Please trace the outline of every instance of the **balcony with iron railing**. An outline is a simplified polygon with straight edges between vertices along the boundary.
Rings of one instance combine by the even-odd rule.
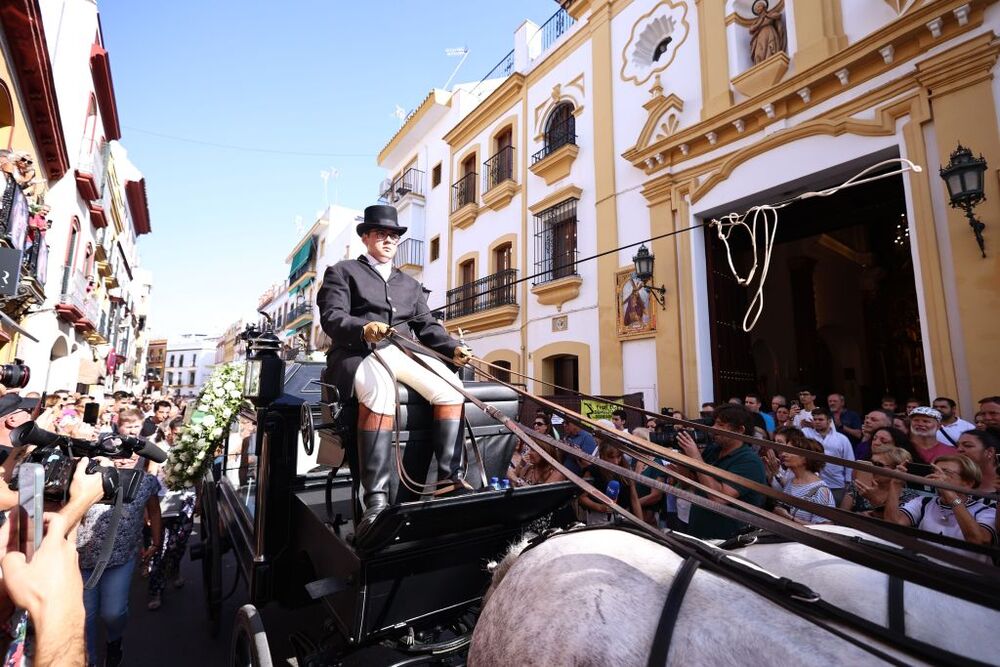
[[[284,329],[290,331],[297,329],[306,323],[312,320],[313,310],[312,303],[308,302],[300,302],[293,307],[289,312],[286,320],[287,324]]]
[[[390,183],[388,187],[380,193],[380,201],[389,204],[401,204],[410,196],[424,198],[424,190],[425,172],[411,167]]]
[[[575,122],[575,117],[571,115],[560,121],[552,123],[546,129],[543,148],[532,155],[532,165],[536,164],[564,146],[571,145],[576,145]]]
[[[543,24],[535,30],[526,34],[527,43],[521,43],[521,48],[525,50],[526,65],[539,59],[554,46],[576,21],[572,15],[564,8],[560,8]],[[474,94],[484,90],[488,81],[508,78],[517,69],[518,65],[517,49],[515,48],[501,59],[470,91]]]
[[[289,280],[288,282],[290,290],[296,286],[302,279],[310,274],[315,275],[315,258],[312,258],[289,275]]]
[[[518,312],[516,293],[517,269],[506,269],[465,284],[448,291],[446,295],[446,320],[450,329],[459,327],[469,331],[479,331],[507,325],[516,319]]]
[[[579,153],[579,148],[576,143],[575,124],[575,116],[568,106],[562,116],[557,119],[551,119],[545,131],[543,148],[532,155],[531,163],[529,170],[535,175],[543,179],[548,186],[569,176],[572,165]]]
[[[499,210],[509,203],[518,190],[518,185],[514,177],[514,146],[505,146],[483,163],[484,170],[483,177],[483,204],[494,210]]]
[[[459,228],[465,228],[471,225],[478,213],[477,194],[477,182],[478,174],[474,172],[468,172],[452,185],[451,199],[450,218],[452,225]]]
[[[35,242],[23,252],[22,273],[25,283],[30,287],[32,295],[37,303],[43,303],[45,296],[45,285],[47,278],[48,246],[42,239]]]
[[[406,272],[415,272],[422,268],[424,261],[423,241],[411,238],[407,238],[400,241],[397,247],[396,253],[393,259],[393,266]]]

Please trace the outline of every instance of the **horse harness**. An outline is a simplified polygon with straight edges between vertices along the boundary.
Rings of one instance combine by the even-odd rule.
[[[702,540],[674,532],[662,533],[651,528],[627,510],[616,505],[600,490],[569,469],[531,439],[538,439],[560,449],[568,448],[565,444],[541,434],[534,433],[529,437],[523,427],[460,387],[455,387],[465,398],[505,426],[563,475],[587,493],[608,505],[614,512],[634,525],[620,528],[657,542],[686,558],[668,593],[649,664],[661,667],[665,664],[671,638],[686,591],[698,567],[705,567],[746,587],[794,614],[806,619],[830,633],[888,663],[902,666],[908,663],[872,646],[833,624],[843,625],[896,646],[909,655],[934,664],[962,666],[976,666],[985,664],[955,654],[898,633],[828,603],[806,586],[785,577],[779,577]],[[812,536],[798,529],[796,533],[807,545],[820,539],[830,547],[840,547],[827,552],[843,556],[845,550],[855,556],[860,546],[857,540],[832,540],[818,534]],[[704,497],[696,497],[701,504],[727,517],[748,504],[734,498],[727,505]],[[757,521],[782,533],[788,532],[783,522],[757,514]],[[916,567],[904,559],[893,564],[918,580],[922,578]],[[885,570],[870,563],[887,565],[885,552],[880,559],[877,549],[867,554],[868,567]],[[572,455],[601,467],[612,465],[593,456],[574,451]],[[405,347],[400,346],[416,363],[431,371],[429,366]],[[658,479],[643,479],[643,483],[659,488]],[[696,481],[686,480],[693,488],[703,488]],[[725,471],[715,470],[718,476],[725,477]],[[760,508],[750,506],[745,509],[752,512]],[[675,490],[681,496],[694,494]],[[899,551],[892,548],[891,552],[898,558]],[[653,662],[654,656],[663,658],[660,662]],[[552,535],[547,533],[538,543]],[[529,543],[528,548],[538,545]]]
[[[780,577],[743,558],[729,553],[727,549],[762,543],[793,542],[765,531],[754,531],[725,542],[717,545],[675,532],[659,537],[627,525],[615,525],[614,528],[649,540],[685,557],[668,590],[657,626],[647,663],[649,667],[662,667],[666,665],[673,636],[685,596],[696,573],[702,567],[745,586],[770,601],[888,663],[902,667],[911,664],[870,645],[863,637],[855,637],[834,624],[853,626],[878,639],[895,645],[911,655],[932,664],[943,665],[983,667],[987,664],[964,657],[907,636],[902,626],[903,612],[903,579],[889,576],[889,606],[890,626],[886,628],[826,602],[808,586],[786,577]],[[566,529],[553,529],[531,538],[520,555],[553,538],[608,527],[579,525]],[[898,549],[859,538],[854,538],[877,548]]]

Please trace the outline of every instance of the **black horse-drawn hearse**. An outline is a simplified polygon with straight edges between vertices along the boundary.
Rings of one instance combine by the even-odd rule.
[[[193,557],[201,558],[210,630],[217,635],[223,591],[221,557],[229,549],[235,554],[239,576],[247,585],[250,602],[238,611],[232,642],[232,665],[270,665],[269,641],[257,609],[272,603],[283,611],[306,608],[307,628],[298,624],[288,638],[298,665],[462,665],[488,579],[485,563],[499,556],[528,524],[565,506],[575,494],[570,482],[495,491],[487,481],[492,477],[503,478],[516,443],[515,436],[472,404],[466,404],[468,480],[478,492],[455,497],[433,498],[413,491],[413,481],[424,482],[432,463],[430,442],[431,406],[404,385],[399,385],[399,461],[404,480],[394,471],[388,507],[358,546],[353,539],[355,520],[360,517],[354,437],[357,407],[351,400],[341,400],[322,380],[324,363],[304,361],[283,362],[277,355],[277,339],[266,333],[251,338],[245,393],[255,405],[256,433],[244,439],[234,431],[225,444],[222,469],[207,477],[201,491],[201,540],[191,548]],[[510,417],[517,417],[518,397],[512,390],[495,384],[470,382],[466,385],[476,397]]]

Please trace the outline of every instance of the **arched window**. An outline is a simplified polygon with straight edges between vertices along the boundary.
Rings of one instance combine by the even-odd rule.
[[[565,102],[559,104],[551,113],[546,124],[544,136],[546,155],[567,144],[576,144],[574,107],[572,103]]]

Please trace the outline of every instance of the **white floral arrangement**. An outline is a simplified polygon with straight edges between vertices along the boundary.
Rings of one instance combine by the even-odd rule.
[[[237,414],[243,401],[244,365],[235,363],[217,366],[206,382],[186,419],[185,424],[175,444],[171,447],[166,465],[165,481],[169,489],[180,490],[192,486],[203,478],[213,459],[213,452],[229,429],[230,424]]]

